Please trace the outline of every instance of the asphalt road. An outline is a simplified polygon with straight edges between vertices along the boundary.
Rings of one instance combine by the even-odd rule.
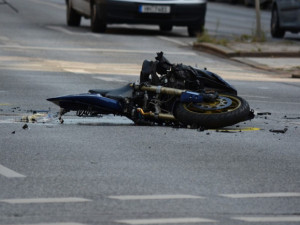
[[[153,26],[148,27],[123,25],[110,27],[106,34],[94,34],[89,31],[87,19],[80,28],[70,28],[65,25],[65,8],[63,1],[21,0],[9,0],[11,4],[18,10],[18,14],[6,5],[0,4],[0,224],[55,224],[59,225],[104,224],[242,224],[300,224],[300,119],[299,108],[300,82],[280,75],[254,69],[226,59],[193,50],[188,44],[194,40],[188,37],[185,28],[177,28],[171,33],[163,33]],[[222,130],[206,130],[201,132],[191,129],[179,129],[155,126],[136,126],[126,119],[112,116],[100,118],[77,118],[73,114],[65,115],[65,124],[59,124],[56,115],[59,109],[44,99],[74,93],[82,93],[92,88],[114,88],[137,79],[143,59],[152,60],[158,51],[164,51],[169,61],[207,68],[219,74],[234,85],[258,115],[253,120]],[[222,6],[227,14],[232,6],[212,2],[208,9],[216,10]],[[26,119],[32,119],[33,111],[37,112],[36,123],[27,122]],[[269,130],[282,130],[287,127],[286,133],[274,133]],[[252,9],[239,7],[247,12]]]

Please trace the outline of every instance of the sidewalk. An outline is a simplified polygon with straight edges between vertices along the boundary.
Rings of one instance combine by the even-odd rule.
[[[280,40],[269,40],[265,42],[248,42],[230,41],[224,45],[205,42],[194,42],[194,48],[204,51],[224,56],[259,69],[267,70],[285,74],[290,74],[290,77],[295,78],[300,78],[300,41]]]

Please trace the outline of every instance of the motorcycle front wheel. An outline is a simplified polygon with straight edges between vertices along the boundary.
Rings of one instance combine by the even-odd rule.
[[[218,98],[213,102],[191,103],[179,103],[175,106],[174,111],[174,115],[177,120],[185,125],[189,125],[193,127],[214,128],[218,128],[232,125],[249,119],[250,112],[250,108],[248,103],[244,99],[237,96],[220,94]]]

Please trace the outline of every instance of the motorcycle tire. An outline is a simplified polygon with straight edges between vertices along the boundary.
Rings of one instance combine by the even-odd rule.
[[[174,109],[174,115],[176,119],[180,122],[185,125],[189,125],[195,128],[218,128],[232,125],[249,119],[249,116],[251,113],[249,105],[245,100],[237,96],[231,95],[226,95],[220,94],[218,98],[215,102],[189,103],[177,103]]]

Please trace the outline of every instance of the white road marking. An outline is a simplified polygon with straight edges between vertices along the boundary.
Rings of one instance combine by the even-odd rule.
[[[97,38],[102,37],[103,37],[103,35],[91,33],[92,32],[79,32],[71,31],[62,27],[56,26],[47,26],[47,28],[57,31],[70,35],[81,35],[88,36],[86,35],[92,36]]]
[[[158,200],[175,199],[201,199],[205,198],[200,196],[186,195],[124,195],[120,196],[109,196],[109,198],[121,200]]]
[[[272,97],[261,96],[247,95],[240,95],[238,96],[249,98],[258,98],[265,99],[269,99]]]
[[[26,199],[4,199],[0,200],[0,202],[3,202],[13,204],[23,204],[40,203],[65,203],[80,202],[84,202],[91,201],[93,200],[82,198],[30,198]]]
[[[47,5],[58,9],[66,9],[66,7],[67,6],[58,4],[47,2],[48,1],[33,0],[29,0],[36,3]]]
[[[257,87],[258,89],[267,90],[271,88],[267,87],[263,87],[265,86],[261,87]]]
[[[33,46],[26,46],[8,45],[0,45],[0,48],[16,49],[29,50],[35,50],[54,51],[69,51],[78,52],[76,51],[83,52],[81,51],[88,52],[99,52],[118,53],[122,53],[141,54],[152,54],[153,56],[153,50],[148,50],[150,51],[145,50],[141,50],[123,49],[112,49],[92,48],[63,48],[53,47]],[[195,56],[196,54],[197,53],[191,52],[182,52],[184,51],[176,52],[166,51],[166,54],[171,55],[182,55]]]
[[[203,218],[160,218],[156,219],[141,219],[123,220],[118,220],[114,222],[121,223],[130,224],[134,225],[151,224],[167,224],[186,223],[202,223],[217,222],[217,221],[209,219]]]
[[[93,78],[102,80],[110,82],[129,82],[129,81],[116,78],[103,77],[102,75],[102,77],[98,76],[99,77],[93,77]]]
[[[27,224],[10,224],[13,225],[84,225],[84,224],[72,222],[59,222],[55,223],[43,223]]]
[[[70,35],[77,34],[83,35],[81,34],[87,35],[84,33],[74,32],[70,31],[67,29],[61,27],[51,26],[47,26],[47,28],[57,31]]]
[[[283,197],[300,197],[300,193],[296,192],[278,192],[276,193],[258,193],[240,194],[221,194],[220,196],[231,198],[266,198]]]
[[[278,102],[270,101],[256,100],[250,100],[248,101],[255,102],[259,102],[273,104],[287,104],[300,105],[300,102]]]
[[[71,68],[64,69],[66,68],[62,69],[67,72],[69,72],[79,74],[92,74],[86,70],[83,69]]]
[[[246,222],[300,222],[300,216],[267,216],[263,217],[232,217],[232,219],[236,220],[240,220]]]
[[[9,178],[22,178],[26,177],[26,176],[16,172],[8,168],[3,166],[0,163],[0,175],[2,175]]]
[[[181,41],[175,39],[169,38],[162,36],[158,36],[156,37],[162,40],[163,40],[177,44],[181,46],[187,46],[189,45]]]

